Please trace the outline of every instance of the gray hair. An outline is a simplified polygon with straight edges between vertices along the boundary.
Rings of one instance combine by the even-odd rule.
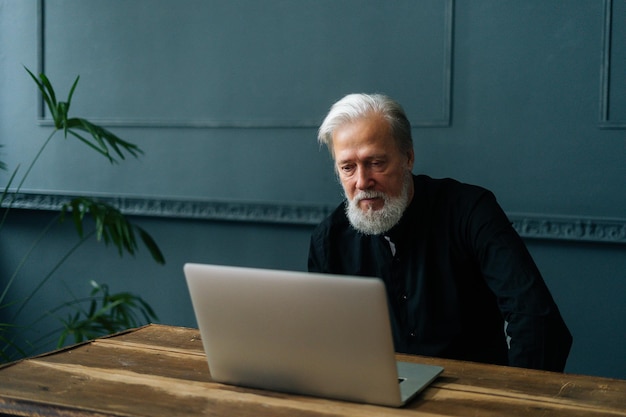
[[[378,114],[384,117],[389,123],[398,147],[401,152],[409,152],[413,147],[410,123],[401,105],[392,99],[384,95],[378,94],[349,94],[338,101],[334,104],[318,130],[318,143],[326,145],[332,155],[332,137],[335,129],[343,125],[366,117],[371,114]]]

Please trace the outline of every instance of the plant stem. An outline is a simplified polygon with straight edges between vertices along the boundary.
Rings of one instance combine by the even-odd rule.
[[[15,191],[11,193],[11,198],[3,214],[2,219],[0,222],[0,229],[4,224],[9,212],[15,200],[15,196],[18,194],[30,172],[48,144],[59,129],[55,128],[45,141],[31,162],[28,168],[22,178]],[[3,203],[8,190],[5,190],[1,200]],[[10,183],[12,182],[14,177],[17,172],[17,169],[11,178]],[[0,305],[2,300],[3,297],[0,297]]]
[[[78,241],[55,265],[50,271],[39,283],[36,287],[21,304],[17,311],[13,314],[12,321],[13,323],[28,303],[41,288],[70,256],[88,239],[96,233],[92,231]],[[0,300],[0,304],[10,286],[33,249],[41,240],[46,233],[58,219],[59,216],[56,216],[38,237],[20,263],[10,280]]]
[[[20,261],[6,285],[3,292],[0,296],[0,308],[2,305],[7,293],[15,280],[17,276],[29,257],[31,253],[34,249],[47,233],[50,228],[58,221],[59,215],[57,215],[42,231],[31,245]]]
[[[55,128],[45,141],[31,162],[28,168],[14,193],[18,193],[30,172],[37,161],[52,138],[56,133],[60,129]]]

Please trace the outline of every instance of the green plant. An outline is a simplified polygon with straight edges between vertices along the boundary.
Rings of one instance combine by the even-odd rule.
[[[106,245],[113,244],[121,256],[126,252],[134,256],[138,248],[137,233],[156,263],[164,264],[165,260],[157,244],[145,230],[127,220],[117,208],[89,197],[77,197],[64,204],[60,212],[44,229],[22,258],[0,293],[0,310],[12,307],[15,311],[7,322],[0,324],[0,360],[11,360],[15,353],[26,356],[33,347],[33,342],[19,340],[19,329],[15,324],[18,317],[35,294],[46,284],[56,271],[78,247],[94,236]],[[63,131],[63,138],[73,137],[105,157],[111,163],[115,163],[129,155],[137,157],[144,152],[135,145],[120,138],[111,132],[82,118],[69,117],[71,100],[79,79],[74,81],[66,101],[58,101],[51,83],[43,73],[36,77],[29,69],[25,69],[37,85],[54,123],[54,128],[32,160],[15,188],[10,188],[17,180],[19,166],[13,171],[0,197],[0,205],[4,207],[0,223],[0,232],[5,223],[14,201],[33,167],[54,136]],[[59,336],[59,343],[64,343],[68,335],[73,334],[77,340],[118,331],[140,323],[134,311],[138,310],[146,321],[157,318],[155,312],[139,297],[126,293],[110,295],[106,284],[99,285],[94,283],[94,288],[88,300],[74,299],[70,302],[63,303],[60,307],[77,309],[77,313],[62,321],[64,327]],[[8,301],[9,291],[33,250],[54,225],[65,220],[69,213],[79,237],[78,242],[53,266],[48,274],[40,279],[35,287],[25,299]],[[95,228],[86,233],[84,227],[86,217],[94,220]],[[85,310],[80,307],[83,301],[90,301],[91,309]],[[96,309],[97,296],[101,296],[102,306]],[[6,164],[0,162],[0,169],[6,169]],[[47,312],[41,319],[51,316]]]
[[[73,336],[74,342],[78,343],[105,334],[110,334],[120,330],[137,326],[143,322],[148,322],[156,318],[156,314],[147,302],[136,295],[126,292],[110,294],[108,285],[104,284],[101,285],[92,280],[90,283],[93,288],[88,299],[82,300],[77,299],[64,305],[76,311],[74,314],[68,313],[66,318],[62,320],[63,328],[56,347],[62,347],[68,337]],[[89,308],[84,308],[84,302],[88,302]]]

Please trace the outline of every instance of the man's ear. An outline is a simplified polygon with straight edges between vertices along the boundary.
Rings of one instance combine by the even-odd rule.
[[[408,151],[407,155],[408,159],[407,162],[407,166],[410,172],[411,171],[412,171],[414,163],[414,151],[412,148]]]

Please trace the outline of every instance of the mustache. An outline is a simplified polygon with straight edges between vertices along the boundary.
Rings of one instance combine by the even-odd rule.
[[[359,202],[360,200],[374,198],[382,198],[386,200],[387,198],[386,194],[380,191],[368,190],[362,190],[353,196],[352,202]]]

